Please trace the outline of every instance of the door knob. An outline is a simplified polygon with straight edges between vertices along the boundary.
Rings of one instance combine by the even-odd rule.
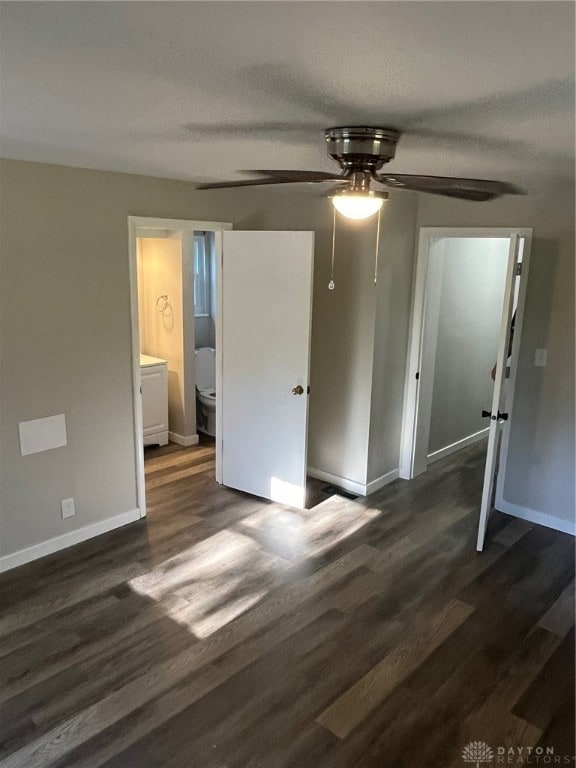
[[[493,416],[490,411],[482,410],[482,417],[489,417],[494,421],[498,419],[501,420],[508,420],[508,413],[506,412],[503,413],[499,411],[497,412],[497,416]]]
[[[293,388],[292,389],[292,394],[297,395],[302,395],[304,392],[304,390],[302,386],[300,385],[298,385]]]

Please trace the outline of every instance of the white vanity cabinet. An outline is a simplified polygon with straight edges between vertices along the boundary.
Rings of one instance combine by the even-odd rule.
[[[166,445],[168,441],[168,384],[167,361],[151,356],[140,354],[143,427],[143,445]]]

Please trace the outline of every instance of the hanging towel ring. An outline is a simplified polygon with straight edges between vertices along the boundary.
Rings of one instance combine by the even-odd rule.
[[[169,295],[166,294],[159,296],[156,301],[156,309],[162,313],[167,309],[168,305],[168,296]]]

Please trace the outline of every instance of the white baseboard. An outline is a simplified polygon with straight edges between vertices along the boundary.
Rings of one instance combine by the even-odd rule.
[[[576,520],[568,520],[546,514],[506,501],[502,499],[497,500],[495,508],[499,511],[512,516],[565,533],[576,535]]]
[[[372,493],[397,479],[400,471],[396,469],[374,480],[367,484],[359,483],[337,475],[313,468],[308,467],[307,474],[311,477],[325,481],[334,485],[346,491],[362,496],[366,496]]]
[[[169,431],[169,440],[179,445],[184,447],[188,447],[193,445],[198,444],[199,440],[198,434],[187,436],[183,436],[176,433]]]
[[[135,509],[64,534],[5,556],[0,557],[0,573],[7,571],[19,566],[69,547],[79,543],[141,519],[141,509]]]
[[[399,468],[397,468],[381,476],[370,482],[366,486],[366,495],[369,495],[375,492],[399,478],[400,475]]]
[[[437,461],[445,457],[486,437],[489,431],[489,427],[488,427],[462,439],[431,453],[427,455],[428,463],[431,463]]]

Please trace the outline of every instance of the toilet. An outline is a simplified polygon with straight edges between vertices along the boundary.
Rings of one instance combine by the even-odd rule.
[[[199,407],[197,409],[197,430],[212,436],[216,436],[216,401],[215,378],[215,349],[210,347],[204,347],[195,350],[195,367],[197,398]]]

